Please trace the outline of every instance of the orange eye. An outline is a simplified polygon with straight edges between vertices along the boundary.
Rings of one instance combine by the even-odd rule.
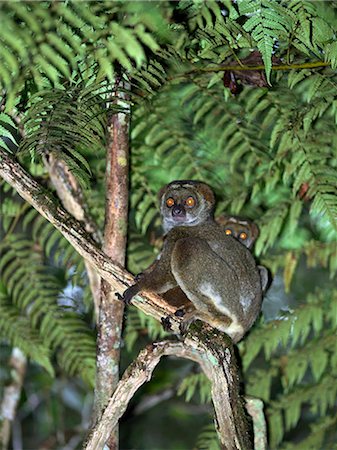
[[[247,239],[247,234],[245,232],[241,232],[239,236],[239,238],[243,240]]]
[[[192,197],[188,197],[185,202],[186,206],[191,207],[195,206],[195,199]]]
[[[233,232],[229,229],[226,229],[225,232],[226,235],[231,235],[232,233]]]
[[[169,208],[173,206],[174,204],[175,203],[173,198],[168,198],[166,201],[167,208],[168,206]]]

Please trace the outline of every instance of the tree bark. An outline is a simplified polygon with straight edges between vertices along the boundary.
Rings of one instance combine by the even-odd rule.
[[[18,193],[23,198],[29,203],[44,217],[58,229],[62,234],[71,244],[79,254],[89,262],[96,269],[100,276],[109,282],[117,292],[122,293],[132,282],[134,277],[119,265],[115,263],[99,249],[92,238],[76,220],[60,206],[58,200],[35,181],[22,167],[16,160],[0,147],[0,176],[12,186]],[[136,296],[132,303],[137,305],[145,314],[148,314],[160,321],[162,317],[175,312],[175,308],[167,305],[162,298],[154,294],[147,294],[149,295]],[[179,331],[179,318],[172,317],[172,325],[176,331]]]
[[[123,267],[125,263],[128,215],[129,129],[130,116],[124,113],[114,113],[108,119],[108,142],[106,156],[106,198],[103,252]],[[119,381],[119,370],[122,326],[123,324],[124,304],[116,299],[115,291],[111,285],[103,279],[101,283],[101,295],[99,313],[97,344],[97,352],[96,375],[94,409],[94,418],[95,422],[99,419]],[[106,442],[106,446],[111,450],[118,448],[118,426],[116,425]],[[116,85],[116,93],[113,102],[120,106],[125,99],[126,95],[118,90],[125,85],[123,81],[117,80]]]
[[[27,362],[26,357],[19,348],[13,348],[9,362],[9,366],[11,369],[11,373],[12,377],[11,381],[4,389],[2,402],[0,408],[1,425],[0,430],[0,449],[5,450],[8,448],[10,440],[12,423],[13,423],[20,398],[26,370]]]
[[[234,362],[234,357],[231,346],[223,335],[214,331],[210,334],[203,331],[188,334],[185,340],[176,347],[174,354],[179,356],[197,361],[211,381],[212,385],[212,397],[215,410],[215,420],[222,448],[230,450],[235,449],[248,449],[252,448],[244,412],[238,391],[239,387],[238,376]],[[134,278],[97,248],[91,237],[83,229],[61,206],[57,205],[56,200],[37,183],[8,153],[0,148],[0,175],[28,202],[39,211],[41,215],[51,222],[76,249],[116,291],[122,293]],[[171,307],[157,295],[144,293],[136,296],[132,302],[145,313],[154,317],[158,320],[174,313],[176,308]],[[97,426],[110,420],[109,405],[113,404],[118,394],[118,388],[111,399],[102,417]],[[181,319],[172,315],[170,319],[172,331],[179,331],[179,323]],[[112,425],[116,424],[119,417],[115,417]],[[99,446],[90,448],[98,450]]]
[[[236,449],[249,450],[252,446],[243,409],[243,404],[238,392],[238,375],[234,358],[233,347],[229,338],[216,334],[212,335],[212,345],[209,345],[210,339],[206,325],[200,330],[193,333],[188,333],[183,342],[175,341],[164,341],[152,344],[142,351],[136,359],[125,372],[106,408],[100,421],[92,430],[84,447],[85,450],[102,449],[110,431],[117,423],[120,417],[124,414],[129,402],[136,392],[143,384],[151,379],[153,371],[159,362],[162,356],[174,356],[192,360],[200,365],[206,376],[210,379],[212,387],[212,396],[215,413],[215,424],[220,440],[221,448],[225,450],[232,450]]]

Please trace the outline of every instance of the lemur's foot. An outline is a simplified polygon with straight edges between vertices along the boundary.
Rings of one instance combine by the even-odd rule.
[[[172,331],[171,323],[170,318],[170,316],[165,316],[167,317],[163,317],[162,316],[161,321],[164,331]]]

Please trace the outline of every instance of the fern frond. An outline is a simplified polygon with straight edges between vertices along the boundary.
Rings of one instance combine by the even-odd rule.
[[[320,57],[321,55],[321,47],[334,39],[333,28],[330,26],[328,18],[318,17],[319,5],[310,1],[304,0],[302,1],[291,1],[288,6],[290,15],[294,18],[293,37],[291,41],[292,45],[305,54],[309,55],[313,53]]]
[[[101,95],[99,86],[94,85],[83,89],[77,87],[66,91],[62,89],[40,93],[31,99],[31,105],[30,112],[24,120],[26,135],[20,146],[20,151],[48,156],[48,153],[55,153],[65,160],[69,168],[82,183],[88,184],[88,171],[90,174],[90,167],[80,150],[84,147],[104,145],[105,141],[105,132],[106,110],[100,106],[98,102],[105,103]],[[111,108],[118,110],[113,104]]]
[[[262,369],[251,368],[251,374],[247,388],[249,394],[263,398],[267,405],[268,421],[272,429],[270,444],[274,449],[282,440],[285,432],[297,426],[298,421],[304,408],[310,405],[313,426],[320,417],[324,417],[333,407],[337,394],[336,389],[332,386],[337,360],[337,354],[335,342],[336,326],[336,290],[331,293],[322,292],[309,296],[306,304],[294,311],[294,321],[288,315],[287,320],[265,324],[258,329],[253,330],[250,337],[242,346],[244,350],[243,356],[244,370],[246,371],[250,363],[262,350],[261,341],[254,339],[255,333],[262,333],[260,337],[266,332],[265,339],[269,340],[268,344],[263,346],[269,367]],[[274,399],[272,388],[273,382],[280,377],[283,387],[283,394]],[[277,333],[272,332],[275,326],[280,327]]]
[[[8,299],[4,287],[0,280],[0,286],[1,290],[0,295],[0,333],[1,339],[6,341],[12,346],[20,348],[25,355],[35,362],[40,365],[52,376],[54,376],[54,370],[51,361],[51,354],[50,350],[40,337],[36,329],[33,328],[29,320],[21,314],[20,310],[15,307]]]
[[[287,12],[287,9],[283,8],[279,3],[268,0],[240,0],[238,3],[240,15],[249,17],[244,24],[243,28],[252,35],[261,54],[265,66],[265,70],[268,83],[270,84],[270,77],[272,62],[272,54],[274,46],[277,40],[284,38],[287,34],[292,25],[292,21]]]
[[[63,262],[73,265],[80,257],[75,257],[73,249],[48,222],[36,213],[29,213],[26,223],[35,239],[31,240],[22,235],[14,234],[1,243],[1,252],[3,256],[0,261],[0,268],[2,279],[12,303],[10,306],[20,312],[23,323],[29,323],[30,328],[41,337],[43,344],[48,351],[57,356],[63,369],[71,374],[80,374],[89,384],[93,384],[95,367],[95,344],[91,331],[78,312],[74,312],[76,306],[71,300],[67,300],[67,307],[62,306],[61,299],[65,288],[66,278]],[[47,262],[47,257],[56,258],[62,269],[52,268]],[[67,249],[72,248],[72,262],[65,260],[62,246]],[[79,273],[78,278],[83,284],[83,280]],[[33,335],[30,345],[34,345]],[[42,364],[47,365],[42,358]],[[40,361],[34,356],[35,361]],[[54,253],[57,247],[58,252]],[[24,352],[25,348],[21,347]]]
[[[201,2],[197,2],[189,0],[183,0],[185,1],[179,2],[178,9],[185,12],[191,30],[195,30],[197,26],[202,29],[205,28],[212,28],[217,21],[222,20],[222,17],[220,5],[216,1],[212,0],[206,3]]]
[[[277,207],[270,208],[265,215],[261,218],[259,222],[260,234],[259,239],[256,245],[255,250],[256,254],[259,255],[268,248],[274,244],[281,231],[281,230],[285,223],[286,218],[289,212],[290,205],[289,202],[285,202],[282,204],[279,203]]]
[[[309,335],[319,336],[322,332],[326,323],[328,323],[332,330],[336,327],[335,321],[332,317],[337,308],[337,299],[335,291],[325,293],[324,291],[308,295],[306,304],[298,308],[290,315],[285,315],[283,319],[266,323],[259,327],[252,330],[252,338],[246,341],[245,346],[245,352],[243,358],[243,366],[246,370],[257,355],[263,349],[267,361],[274,352],[278,350],[279,346],[295,348],[297,344],[304,345]],[[324,310],[321,306],[324,305]]]
[[[337,270],[337,251],[336,247],[333,243],[335,239],[333,239],[331,245],[331,242],[326,243],[313,240],[307,242],[303,249],[305,254],[307,258],[307,264],[309,268],[316,267],[328,267],[330,271],[331,278],[336,274]]]
[[[330,407],[332,408],[336,399],[337,391],[336,383],[334,383],[334,376],[326,375],[319,383],[307,386],[298,387],[296,392],[286,395],[279,399],[277,403],[269,410],[268,414],[270,414],[271,420],[274,415],[278,416],[281,410],[285,415],[284,430],[287,431],[293,428],[297,425],[301,412],[301,408],[303,404],[309,404],[312,413],[324,417]],[[275,447],[278,443],[274,436],[270,444]]]
[[[18,146],[16,129],[18,129],[16,125],[13,121],[10,116],[0,111],[0,146],[9,152],[13,152]]]
[[[178,388],[177,395],[185,395],[186,401],[190,401],[193,396],[197,391],[200,398],[200,403],[209,403],[211,400],[211,387],[210,382],[206,376],[202,373],[198,373],[196,374],[191,374],[185,377],[180,384]]]
[[[198,436],[196,443],[196,448],[200,449],[201,450],[220,450],[219,440],[213,423],[204,427],[203,428]]]
[[[14,96],[23,93],[25,81],[33,79],[38,89],[51,87],[60,87],[64,80],[71,81],[74,73],[84,61],[87,68],[98,63],[95,75],[96,80],[102,77],[114,81],[116,67],[121,66],[129,71],[140,67],[147,61],[149,53],[157,51],[160,46],[158,42],[169,42],[172,38],[170,31],[166,26],[165,17],[168,11],[165,7],[159,7],[149,4],[146,9],[134,2],[125,3],[117,6],[106,3],[91,3],[81,7],[74,2],[68,4],[58,3],[52,8],[44,3],[22,3],[4,2],[0,12],[2,31],[0,38],[0,52],[2,63],[0,70],[0,85],[10,93],[7,102],[10,110],[17,101]],[[49,26],[56,14],[58,18],[57,31]]]
[[[286,442],[283,446],[284,450],[293,450],[297,449],[302,450],[306,450],[310,448],[316,449],[321,448],[329,448],[334,449],[335,445],[336,427],[337,419],[336,415],[328,415],[320,420],[310,427],[311,431],[308,437],[295,444]]]

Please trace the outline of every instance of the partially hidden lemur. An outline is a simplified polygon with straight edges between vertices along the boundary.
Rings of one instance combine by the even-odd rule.
[[[259,235],[259,230],[257,226],[253,221],[236,216],[221,215],[215,219],[223,228],[226,235],[230,235],[234,237],[238,240],[245,246],[251,250],[256,240]]]
[[[127,304],[139,291],[148,291],[161,294],[178,286],[193,304],[195,309],[186,313],[182,319],[186,327],[194,320],[199,319],[226,333],[237,343],[253,324],[260,311],[264,286],[264,277],[259,274],[267,269],[258,268],[250,251],[233,237],[225,233],[223,227],[216,223],[213,218],[215,202],[214,195],[209,185],[197,181],[183,180],[170,183],[159,192],[164,230],[166,234],[162,250],[155,262],[135,279],[136,283],[124,292],[122,298]]]

